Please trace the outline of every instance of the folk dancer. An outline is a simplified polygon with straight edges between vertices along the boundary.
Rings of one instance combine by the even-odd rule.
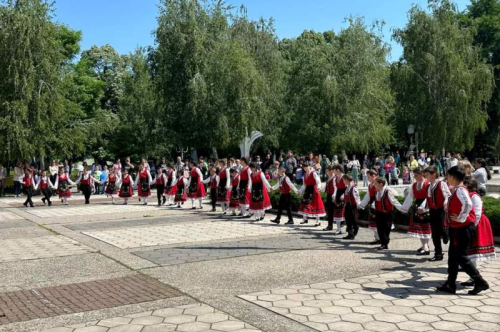
[[[192,209],[196,209],[195,205],[195,201],[198,200],[199,205],[198,209],[203,209],[202,202],[203,198],[205,198],[206,194],[204,185],[202,181],[203,180],[203,176],[200,170],[196,165],[197,164],[193,161],[190,162],[191,167],[190,176],[188,187],[188,196],[191,200],[192,204]]]
[[[221,204],[222,212],[224,214],[226,214],[229,207],[230,202],[231,190],[230,192],[231,187],[230,178],[231,178],[230,174],[230,170],[227,166],[227,159],[222,159],[218,161],[220,169],[219,175],[218,193],[217,202]]]
[[[369,183],[367,192],[360,204],[358,205],[358,209],[364,209],[368,207],[369,224],[369,228],[373,233],[375,240],[369,243],[371,245],[375,245],[380,244],[380,238],[378,234],[377,227],[375,210],[372,209],[372,205],[375,200],[377,190],[375,186],[375,182],[378,177],[378,173],[375,169],[370,169],[367,173],[367,178]]]
[[[148,200],[151,196],[151,190],[150,185],[153,183],[151,174],[148,167],[145,166],[147,163],[140,163],[139,169],[136,180],[135,185],[137,187],[139,199],[143,201],[143,205],[148,205]]]
[[[265,177],[264,173],[257,168],[256,164],[252,163],[249,166],[252,172],[251,179],[251,190],[250,213],[253,213],[255,221],[259,221],[264,219],[266,210],[271,209],[271,203],[270,198],[268,192],[270,189],[270,185]]]
[[[301,224],[308,224],[308,218],[316,218],[316,223],[314,226],[316,227],[321,225],[320,218],[326,216],[326,212],[324,206],[319,190],[321,183],[320,179],[318,175],[315,171],[311,171],[311,167],[307,164],[303,164],[302,167],[305,173],[304,178],[304,183],[300,190],[303,195],[299,210],[299,214],[303,216],[303,220]]]
[[[239,187],[239,191],[240,209],[242,218],[250,218],[247,211],[249,207],[251,199],[251,194],[250,190],[251,186],[251,171],[248,166],[248,162],[246,158],[241,158],[240,163],[243,168],[242,169],[240,175]]]
[[[385,179],[381,177],[375,180],[375,186],[377,191],[374,204],[375,208],[377,227],[378,234],[380,238],[380,246],[377,250],[385,250],[389,249],[390,235],[393,221],[392,218],[393,211],[395,208],[401,211],[402,206],[394,196],[392,189],[388,187]]]
[[[182,168],[181,170],[177,172],[177,176],[175,180],[173,180],[172,184],[172,188],[176,188],[176,194],[174,200],[174,204],[177,204],[176,208],[182,208],[182,206],[187,200],[187,196],[186,189],[188,186],[188,180],[184,175],[184,171]]]
[[[240,176],[236,169],[232,168],[230,171],[231,184],[229,210],[232,212],[231,215],[234,216],[236,215],[236,209],[240,208],[240,203],[238,191],[239,187]]]
[[[289,177],[286,176],[286,167],[280,167],[278,171],[279,178],[278,179],[278,183],[273,186],[272,190],[280,189],[280,197],[277,215],[275,219],[270,221],[276,224],[280,224],[281,215],[283,210],[287,211],[288,220],[286,225],[293,225],[294,223],[291,208],[291,190],[298,195],[298,190],[295,186],[291,181]]]
[[[120,189],[119,193],[119,197],[123,198],[124,200],[124,205],[127,205],[130,198],[133,197],[133,187],[134,181],[132,177],[133,176],[129,174],[127,169],[123,168],[122,172]]]
[[[350,240],[354,240],[357,235],[359,230],[358,219],[358,206],[360,203],[360,198],[358,190],[355,183],[350,175],[344,173],[343,179],[346,189],[343,196],[345,217],[346,223],[347,235],[342,239]]]

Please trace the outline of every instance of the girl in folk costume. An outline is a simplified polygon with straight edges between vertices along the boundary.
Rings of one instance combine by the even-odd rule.
[[[342,197],[346,190],[346,186],[343,180],[343,167],[339,165],[334,165],[335,181],[335,186],[336,192],[335,190],[334,209],[334,220],[336,223],[337,231],[333,234],[338,235],[342,234],[342,222],[345,221],[344,214],[344,205],[342,201]]]
[[[210,175],[207,179],[203,180],[203,184],[209,184],[210,188],[210,195],[212,208],[211,212],[215,212],[216,211],[216,207],[218,195],[219,180],[220,181],[219,177],[216,173],[216,169],[217,168],[213,167],[210,170]]]
[[[94,183],[94,179],[91,174],[91,172],[88,168],[88,165],[85,161],[83,164],[83,170],[84,171],[80,172],[79,178],[75,181],[75,184],[80,184],[80,188],[85,198],[85,204],[89,204],[90,202],[90,198],[92,191],[95,186]]]
[[[35,187],[35,185],[33,177],[29,168],[25,168],[24,171],[24,175],[20,177],[20,180],[19,180],[22,185],[22,189],[23,193],[27,196],[26,200],[23,204],[26,208],[29,203],[30,207],[34,207],[34,205],[32,201],[32,197],[34,193]]]
[[[67,173],[66,174],[63,167],[60,167],[58,177],[56,178],[56,182],[54,185],[57,189],[59,197],[64,205],[68,205],[68,200],[72,195],[70,188],[70,184],[72,186],[76,185],[69,177]]]
[[[476,237],[476,216],[469,192],[463,184],[465,176],[465,171],[463,167],[459,166],[453,166],[448,171],[448,182],[454,187],[451,196],[448,201],[447,208],[447,221],[449,225],[449,233],[450,239],[448,265],[448,277],[446,282],[441,286],[437,288],[437,291],[456,294],[456,282],[460,265],[462,271],[467,273],[474,282],[474,289],[468,292],[470,295],[476,295],[485,290],[489,289],[489,285],[482,277],[480,273],[471,261],[468,255],[472,242]]]
[[[230,172],[229,168],[227,166],[227,160],[222,158],[219,162],[220,171],[219,174],[219,178],[218,193],[217,202],[221,204],[223,214],[226,214],[229,207],[231,193]]]
[[[473,265],[475,265],[477,261],[485,261],[496,257],[494,240],[491,225],[489,220],[484,213],[484,206],[482,198],[477,191],[485,193],[482,188],[478,188],[478,182],[474,179],[469,178],[464,181],[464,183],[469,191],[472,204],[474,206],[475,216],[476,235],[467,253]],[[474,280],[470,279],[469,281],[460,284],[467,287],[474,286]]]
[[[47,174],[46,170],[43,170],[40,178],[35,188],[39,188],[43,196],[42,201],[44,205],[48,203],[48,207],[49,206],[53,205],[50,199],[53,193],[53,189],[55,188]]]
[[[239,194],[239,202],[241,213],[242,218],[250,218],[247,211],[250,205],[251,198],[251,194],[250,190],[251,186],[251,177],[252,173],[248,165],[248,162],[246,158],[241,158],[240,162],[242,169],[240,174],[239,189],[238,188]]]
[[[438,175],[439,173],[437,167],[433,165],[426,168],[426,175],[429,185],[427,192],[427,196],[426,205],[429,211],[429,218],[431,229],[432,237],[435,253],[434,257],[429,260],[432,261],[440,261],[444,259],[441,238],[446,245],[448,242],[448,231],[445,226],[445,213],[444,208],[447,204],[451,193],[446,182],[438,180]]]
[[[172,164],[167,165],[167,170],[165,175],[166,179],[164,194],[166,198],[166,204],[168,205],[172,205],[176,203],[174,203],[177,190],[176,186],[174,184],[176,181],[176,173]]]
[[[128,170],[124,168],[122,171],[121,184],[119,193],[119,197],[123,198],[124,200],[124,205],[128,205],[128,201],[133,195],[133,186],[134,182],[132,177],[128,172]]]
[[[117,175],[114,167],[112,167],[106,179],[107,187],[106,185],[105,192],[107,196],[107,197],[111,197],[112,203],[113,204],[115,204],[114,199],[114,198],[118,193],[119,187],[119,183],[120,179]]]
[[[176,194],[174,200],[174,204],[177,203],[177,208],[181,208],[181,204],[183,204],[187,201],[187,197],[186,190],[188,186],[188,181],[184,175],[184,170],[181,170],[177,172],[177,177],[172,183],[172,188],[176,188]]]
[[[165,178],[165,174],[163,174],[163,170],[160,166],[156,171],[157,171],[155,179],[156,188],[157,190],[157,194],[158,206],[161,206],[165,188],[165,182],[166,184]]]
[[[377,190],[374,202],[376,217],[378,236],[379,234],[381,246],[377,250],[387,250],[390,239],[390,234],[392,226],[392,213],[395,208],[401,211],[402,206],[394,196],[392,189],[388,187],[385,179],[381,177],[375,180],[375,186]]]
[[[419,238],[421,242],[421,246],[417,251],[417,255],[430,255],[429,243],[431,238],[431,226],[429,217],[423,208],[425,206],[428,193],[429,182],[424,177],[423,171],[419,166],[413,170],[415,182],[410,186],[406,197],[402,207],[402,212],[406,213],[410,212],[410,222],[408,232],[409,236],[412,237]]]
[[[150,171],[149,172],[149,168],[144,165],[150,165],[144,162],[140,164],[139,169],[135,183],[136,188],[137,186],[139,199],[143,201],[143,205],[148,205],[148,198],[151,197],[151,193],[150,184],[153,183]]]
[[[234,216],[236,215],[236,209],[239,208],[240,204],[238,192],[239,182],[240,180],[240,176],[236,170],[236,169],[232,168],[230,171],[231,183],[229,208],[232,213],[231,215]]]
[[[276,219],[270,221],[277,224],[281,223],[280,222],[281,216],[283,210],[287,210],[288,220],[287,225],[293,225],[294,223],[291,208],[291,191],[298,193],[298,191],[295,186],[291,181],[286,175],[286,167],[280,167],[278,173],[279,174],[278,183],[271,188],[274,190],[279,189],[281,194],[280,197],[277,215]]]
[[[334,170],[333,165],[329,165],[326,172],[328,178],[324,187],[323,191],[326,192],[327,200],[327,206],[326,206],[328,226],[322,230],[325,231],[329,231],[333,230],[334,212],[335,178]]]
[[[346,174],[342,176],[346,189],[343,200],[344,200],[344,206],[346,225],[348,235],[342,239],[354,240],[359,230],[358,219],[358,207],[360,203],[360,198],[358,190],[355,183],[350,175]]]
[[[198,200],[199,204],[199,209],[203,209],[202,201],[206,196],[205,188],[202,182],[203,176],[200,170],[196,165],[195,162],[191,161],[190,164],[191,167],[190,176],[188,187],[188,196],[191,200],[192,204],[192,209],[196,209],[195,204],[195,200]]]
[[[270,186],[263,172],[257,169],[256,164],[252,163],[249,166],[252,172],[251,179],[251,192],[252,194],[250,204],[250,212],[254,214],[255,218],[255,221],[263,220],[265,215],[265,211],[271,209],[271,203],[270,198],[268,192],[270,190]]]
[[[315,227],[319,226],[321,225],[320,220],[321,217],[326,216],[326,212],[324,206],[319,190],[321,185],[321,181],[318,175],[315,171],[311,171],[311,167],[307,164],[303,164],[302,167],[305,173],[304,178],[304,183],[300,190],[301,193],[303,193],[303,198],[299,210],[299,214],[303,215],[303,220],[301,224],[308,224],[308,218],[316,218],[316,222]]]
[[[368,205],[369,211],[369,229],[373,232],[375,240],[369,244],[373,245],[380,244],[380,240],[377,229],[376,219],[374,211],[371,207],[374,201],[376,196],[377,190],[375,186],[375,182],[378,177],[378,172],[372,169],[367,172],[367,176],[369,183],[367,192],[360,204],[358,206],[359,209],[365,209]]]

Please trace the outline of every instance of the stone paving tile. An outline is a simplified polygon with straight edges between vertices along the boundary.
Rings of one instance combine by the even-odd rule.
[[[294,232],[293,228],[281,227],[276,227],[269,224],[260,223],[243,223],[227,221],[217,221],[213,222],[206,222],[183,224],[175,224],[163,226],[141,227],[101,231],[89,231],[82,233],[122,249],[152,246],[176,244],[240,238],[246,238],[255,236],[278,235]]]
[[[0,211],[0,223],[5,221],[14,220],[21,220],[25,218],[22,218],[22,217],[10,212],[6,211]]]
[[[152,278],[139,274],[131,276],[87,282],[71,284],[27,290],[0,293],[0,325],[41,318],[53,317],[65,314],[77,313],[151,301],[182,296],[180,292]],[[107,324],[118,323],[120,321],[112,321]]]
[[[32,227],[35,225],[34,224],[30,222],[23,219],[17,220],[2,220],[0,216],[0,229],[19,228]]]
[[[120,317],[111,318],[76,326],[61,327],[40,331],[43,332],[167,332],[171,331],[200,332],[262,332],[248,324],[247,324],[209,306],[198,303],[194,304],[162,309]]]
[[[441,284],[446,278],[443,268],[419,270],[398,271],[376,275],[305,285],[295,285],[282,289],[277,289],[239,296],[243,299],[320,331],[366,331],[483,331],[500,331],[500,285],[500,260],[494,260],[478,264],[482,274],[490,283],[491,289],[476,296],[467,295],[467,289],[460,289],[456,295],[448,295],[436,292],[435,287]],[[466,280],[467,276],[460,274],[460,280]]]
[[[112,214],[142,211],[156,211],[158,208],[152,205],[132,204],[126,205],[112,205],[92,204],[90,205],[73,207],[72,205],[50,208],[36,208],[24,210],[27,212],[35,216],[42,218],[60,217],[81,216],[92,216],[102,214]]]
[[[195,262],[253,255],[285,251],[298,250],[304,250],[316,248],[331,244],[331,239],[330,241],[326,235],[322,241],[313,235],[291,235],[260,239],[250,240],[244,240],[225,242],[196,246],[185,246],[181,247],[157,249],[150,251],[142,251],[132,252],[136,255],[159,265],[174,265]]]
[[[81,244],[76,241],[63,236],[42,236],[44,237],[29,238],[25,239],[21,238],[0,240],[0,262],[5,262],[23,260],[37,259],[53,257],[59,257],[84,254],[91,252],[95,252],[96,250]]]

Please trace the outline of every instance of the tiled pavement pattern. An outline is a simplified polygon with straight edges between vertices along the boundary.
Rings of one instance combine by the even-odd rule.
[[[82,232],[87,235],[122,249],[142,247],[207,241],[240,238],[246,238],[254,236],[263,236],[286,234],[294,231],[293,229],[285,227],[276,227],[269,224],[260,224],[244,223],[225,221],[218,221],[214,222],[204,222],[184,224],[175,224],[164,226],[130,228],[102,231],[96,231]]]
[[[4,211],[0,211],[0,221],[16,220],[20,220],[24,219],[22,217],[10,212]]]
[[[0,262],[4,262],[45,258],[54,257],[59,257],[84,254],[91,252],[95,252],[96,250],[81,244],[78,242],[63,236],[42,236],[44,237],[10,239],[0,240]]]
[[[170,287],[144,275],[134,275],[126,277],[57,286],[28,290],[0,293],[0,324],[5,324],[33,319],[51,317],[60,315],[115,307],[124,305],[180,296],[180,292]]]
[[[308,235],[297,235],[283,236],[268,238],[261,238],[253,240],[242,240],[210,244],[195,246],[185,246],[181,247],[157,249],[150,251],[138,251],[133,253],[156,264],[164,266],[228,258],[269,253],[284,251],[312,249],[324,246],[330,244],[333,237],[324,236],[323,240],[312,234]]]
[[[145,211],[155,211],[159,208],[151,205],[131,204],[125,206],[123,205],[107,205],[104,210],[102,205],[91,205],[73,207],[70,205],[51,209],[47,208],[40,208],[26,209],[27,212],[38,217],[43,218],[60,217],[77,216],[86,215],[91,216],[103,214],[108,214],[119,213],[121,214],[129,212]]]
[[[306,285],[291,286],[284,289],[278,289],[240,296],[242,298],[320,331],[371,331],[376,332],[405,331],[500,331],[500,261],[496,260],[482,264],[481,272],[490,283],[491,289],[478,296],[467,295],[465,290],[460,290],[457,295],[437,294],[433,288],[443,282],[445,269],[430,269],[425,272],[413,271],[415,272],[402,271]],[[467,280],[465,276],[461,274],[461,280]]]
[[[85,324],[51,329],[42,331],[43,332],[165,332],[174,331],[197,332],[261,332],[255,328],[209,306],[202,304],[192,304],[188,305],[151,311],[120,317],[111,318]]]

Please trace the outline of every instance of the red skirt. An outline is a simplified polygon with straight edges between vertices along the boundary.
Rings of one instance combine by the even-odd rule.
[[[225,194],[222,198],[219,194],[217,197],[217,202],[220,203],[228,203],[230,202],[231,194],[231,190],[227,190],[226,195]],[[218,190],[218,193],[220,193],[220,187]]]
[[[175,195],[174,202],[185,202],[187,201],[187,197],[185,189],[181,194],[176,193]]]
[[[238,196],[238,192],[236,189],[232,189],[230,192],[230,198],[229,207],[234,209],[239,208],[240,204],[240,201]]]
[[[343,205],[340,206],[334,205],[333,217],[335,222],[341,222],[345,220],[345,210]]]
[[[120,189],[119,193],[119,197],[124,198],[131,198],[133,195],[133,191],[132,184],[130,184],[128,192],[129,193],[125,192],[124,191],[123,185]]]
[[[413,212],[410,216],[410,221],[408,231],[408,235],[411,237],[423,239],[430,239],[432,236],[432,232],[429,218],[423,217]]]
[[[168,196],[175,196],[177,192],[177,185],[175,185],[168,189],[167,187],[164,191],[164,194]]]
[[[68,190],[64,192],[60,190],[58,190],[59,199],[60,198],[70,198],[72,195],[72,193],[70,189],[68,189]]]
[[[151,189],[148,184],[148,190],[143,192],[141,184],[139,183],[137,187],[138,191],[138,196],[143,198],[147,198],[151,197]]]
[[[264,185],[262,189],[263,199],[261,202],[257,202],[253,200],[253,197],[251,197],[249,212],[263,212],[267,210],[271,209],[271,203],[269,195],[265,186]]]
[[[307,205],[301,203],[298,214],[308,217],[321,217],[326,216],[326,213],[323,201],[319,192],[315,190],[312,195],[312,197],[311,202]]]
[[[116,189],[116,185],[114,189],[113,189],[110,187],[111,183],[107,183],[109,184],[107,185],[105,191],[106,195],[111,196],[116,195],[118,192],[117,187]],[[114,182],[113,184],[115,184]]]
[[[197,185],[197,191],[195,192],[189,192],[187,196],[188,197],[194,199],[201,198],[205,198],[206,196],[205,188],[203,182],[202,184],[201,179],[198,178]],[[189,188],[188,189],[189,191]]]
[[[250,205],[252,198],[251,192],[250,192],[247,187],[245,190],[245,195],[241,198],[239,200],[239,206],[242,207],[247,207]]]
[[[494,240],[493,238],[493,234],[490,222],[486,215],[482,214],[481,218],[477,227],[476,228],[476,239],[472,243],[470,248],[467,253],[469,257],[472,261],[485,261],[496,257]]]

